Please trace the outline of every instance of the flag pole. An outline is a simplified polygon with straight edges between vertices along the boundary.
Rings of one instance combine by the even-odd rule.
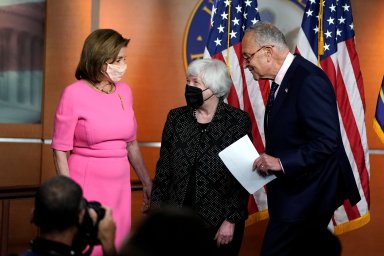
[[[321,0],[319,1],[320,9],[319,7],[318,22],[319,31],[318,34],[318,52],[317,57],[318,61],[318,65],[320,68],[320,56],[323,55],[324,55],[324,45],[323,26],[323,0]]]
[[[231,0],[229,0],[228,9],[228,19],[227,28],[228,26],[227,33],[227,42],[226,59],[226,64],[229,75],[232,75],[230,74],[229,57],[230,40],[230,23],[231,7]]]

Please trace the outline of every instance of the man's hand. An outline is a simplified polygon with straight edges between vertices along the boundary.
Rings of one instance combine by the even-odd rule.
[[[280,162],[279,158],[276,158],[271,156],[264,153],[263,153],[255,160],[253,165],[253,169],[258,171],[260,175],[265,176],[269,175],[269,171],[282,171],[281,163]]]

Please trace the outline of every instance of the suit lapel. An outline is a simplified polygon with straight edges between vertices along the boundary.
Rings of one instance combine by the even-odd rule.
[[[298,65],[300,56],[296,56],[292,63],[288,69],[278,89],[278,91],[274,101],[273,106],[270,112],[270,116],[268,118],[268,127],[272,127],[278,118],[279,109],[281,108],[286,97],[289,97],[290,89],[292,85],[291,79],[294,74],[296,69]],[[264,121],[266,122],[266,116]],[[266,128],[265,131],[267,132]]]

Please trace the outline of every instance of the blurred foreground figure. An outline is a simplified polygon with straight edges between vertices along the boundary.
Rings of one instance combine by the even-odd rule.
[[[213,244],[200,219],[190,211],[183,209],[163,208],[165,209],[151,211],[142,221],[142,223],[133,231],[131,235],[123,245],[120,256],[157,256],[161,255],[172,256],[212,256]]]
[[[23,254],[23,256],[64,256],[87,255],[92,252],[92,248],[95,243],[102,245],[103,253],[106,256],[112,256],[116,255],[116,250],[114,245],[115,231],[116,226],[112,216],[111,209],[100,206],[90,206],[83,197],[83,193],[81,188],[78,184],[68,177],[62,176],[56,176],[44,182],[38,190],[36,194],[35,205],[33,213],[32,221],[39,229],[39,235],[31,243],[31,249]]]

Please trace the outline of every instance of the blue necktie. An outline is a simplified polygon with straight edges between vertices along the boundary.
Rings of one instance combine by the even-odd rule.
[[[273,82],[272,83],[272,84],[269,95],[268,99],[267,110],[267,120],[266,118],[267,123],[267,127],[268,127],[268,123],[269,115],[271,111],[275,97],[275,94],[277,89],[279,85],[277,83]]]
[[[269,95],[268,100],[268,104],[267,109],[268,107],[268,113],[266,114],[269,114],[273,105],[273,103],[275,98],[275,94],[277,89],[279,85],[277,83],[273,82],[272,83],[272,84]]]

